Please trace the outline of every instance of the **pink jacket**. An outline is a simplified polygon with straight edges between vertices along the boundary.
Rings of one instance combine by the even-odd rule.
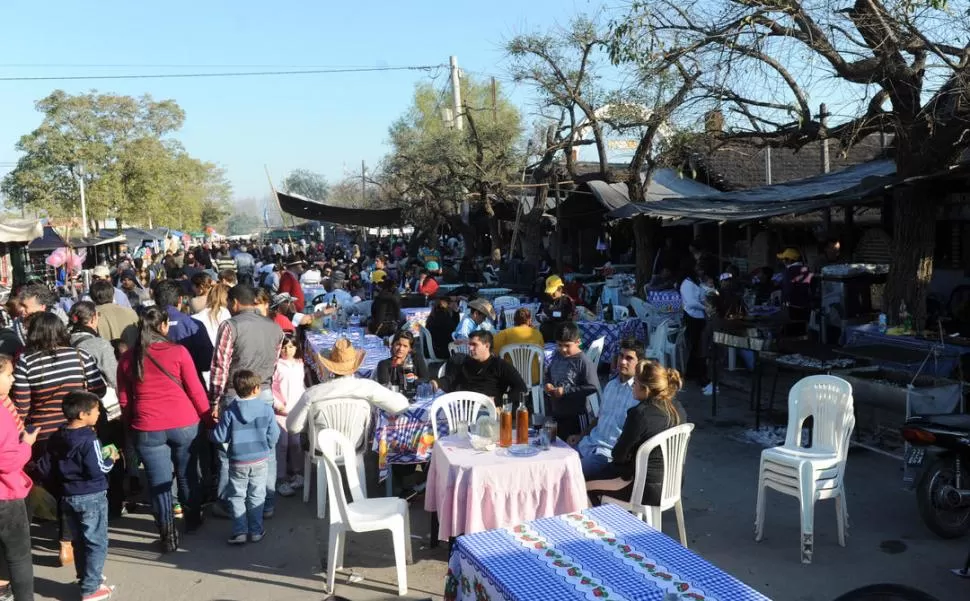
[[[298,359],[281,359],[277,362],[272,382],[272,389],[275,405],[284,407],[285,414],[278,412],[276,416],[280,427],[285,429],[286,416],[294,407],[305,391],[304,378],[304,366],[302,361]]]
[[[20,431],[16,421],[10,411],[0,410],[0,500],[6,501],[26,498],[33,484],[23,469],[31,457],[31,446],[20,441]]]

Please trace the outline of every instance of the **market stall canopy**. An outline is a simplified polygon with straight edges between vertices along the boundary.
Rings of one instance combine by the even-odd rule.
[[[355,225],[369,227],[387,227],[402,224],[402,209],[398,208],[388,209],[354,209],[329,205],[295,194],[276,192],[281,209],[285,212],[297,217],[344,225]]]
[[[737,191],[705,195],[696,195],[635,204],[612,212],[608,218],[615,219],[628,218],[638,214],[648,214],[660,217],[684,217],[717,221],[749,221],[784,215],[801,214],[833,206],[856,203],[880,190],[899,182],[894,179],[896,168],[892,160],[877,160],[849,167],[839,171],[784,183]]]
[[[683,177],[677,171],[668,168],[656,169],[644,193],[647,203],[630,203],[626,183],[610,183],[600,180],[591,180],[584,182],[564,201],[560,210],[564,219],[590,216],[597,211],[605,211],[609,219],[619,219],[632,217],[643,212],[637,208],[640,204],[647,205],[667,199],[676,199],[695,196],[708,196],[720,194],[717,190],[697,181]],[[645,179],[645,175],[641,175],[641,180]]]
[[[24,242],[28,243],[43,236],[43,226],[41,220],[10,220],[4,223],[0,223],[0,243],[9,243]]]
[[[44,226],[42,236],[34,240],[28,244],[28,252],[48,252],[60,248],[68,246],[64,238],[51,226]],[[75,248],[87,248],[116,243],[125,242],[126,238],[122,235],[114,235],[107,237],[92,236],[85,238],[79,237],[75,238],[71,238],[70,245]]]

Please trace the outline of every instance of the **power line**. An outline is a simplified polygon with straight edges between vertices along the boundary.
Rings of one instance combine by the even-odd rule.
[[[193,69],[204,68],[237,69],[248,68],[271,69],[363,69],[379,66],[383,68],[392,67],[391,65],[332,65],[304,64],[175,64],[139,63],[0,63],[0,68],[134,68],[184,68]]]
[[[42,81],[65,80],[104,80],[198,78],[227,77],[303,75],[399,71],[430,71],[447,65],[426,65],[424,66],[381,67],[359,68],[333,68],[302,70],[259,71],[241,72],[179,73],[171,74],[141,74],[107,75],[59,76],[13,77],[0,77],[0,81]]]

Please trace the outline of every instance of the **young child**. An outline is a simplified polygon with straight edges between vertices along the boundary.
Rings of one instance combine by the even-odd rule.
[[[259,542],[264,537],[263,512],[268,474],[269,456],[278,440],[280,432],[271,406],[259,398],[261,378],[249,370],[239,370],[234,374],[232,384],[238,398],[233,399],[223,412],[215,428],[210,435],[213,442],[228,444],[229,474],[229,501],[232,523],[232,533],[227,542],[232,545],[241,545],[247,543],[247,532],[252,542]]]
[[[59,481],[62,495],[62,505],[72,529],[75,563],[81,590],[82,601],[105,601],[112,596],[114,587],[106,585],[102,574],[108,547],[108,503],[107,499],[108,475],[119,456],[118,450],[110,446],[105,453],[94,429],[100,416],[100,404],[98,396],[85,391],[75,391],[66,395],[62,402],[62,411],[68,422],[50,437],[46,455],[39,463],[39,470],[46,474],[45,481]]]
[[[282,342],[280,358],[277,363],[272,382],[273,406],[281,432],[276,448],[278,483],[276,489],[277,493],[285,497],[291,496],[304,485],[303,468],[303,455],[299,434],[290,434],[285,431],[286,417],[305,391],[304,376],[304,366],[300,349],[293,334],[286,334]]]
[[[33,574],[31,549],[30,525],[25,501],[33,483],[24,471],[24,466],[31,460],[31,447],[36,440],[39,429],[30,433],[24,432],[22,424],[16,416],[8,397],[13,381],[13,359],[8,355],[0,354],[0,400],[4,406],[0,410],[0,545],[3,549],[3,554],[8,566],[11,582],[0,584],[0,599],[12,599],[16,601],[34,600]]]
[[[558,329],[555,339],[558,351],[552,358],[546,370],[545,381],[545,391],[552,414],[559,422],[559,436],[564,438],[581,432],[579,416],[586,411],[586,400],[589,395],[600,390],[596,367],[580,349],[581,336],[578,326],[573,322],[565,322]]]

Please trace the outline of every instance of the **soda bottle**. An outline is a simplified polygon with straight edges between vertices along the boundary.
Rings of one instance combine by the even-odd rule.
[[[529,440],[529,414],[523,399],[520,398],[520,402],[516,414],[516,444],[528,444]]]

